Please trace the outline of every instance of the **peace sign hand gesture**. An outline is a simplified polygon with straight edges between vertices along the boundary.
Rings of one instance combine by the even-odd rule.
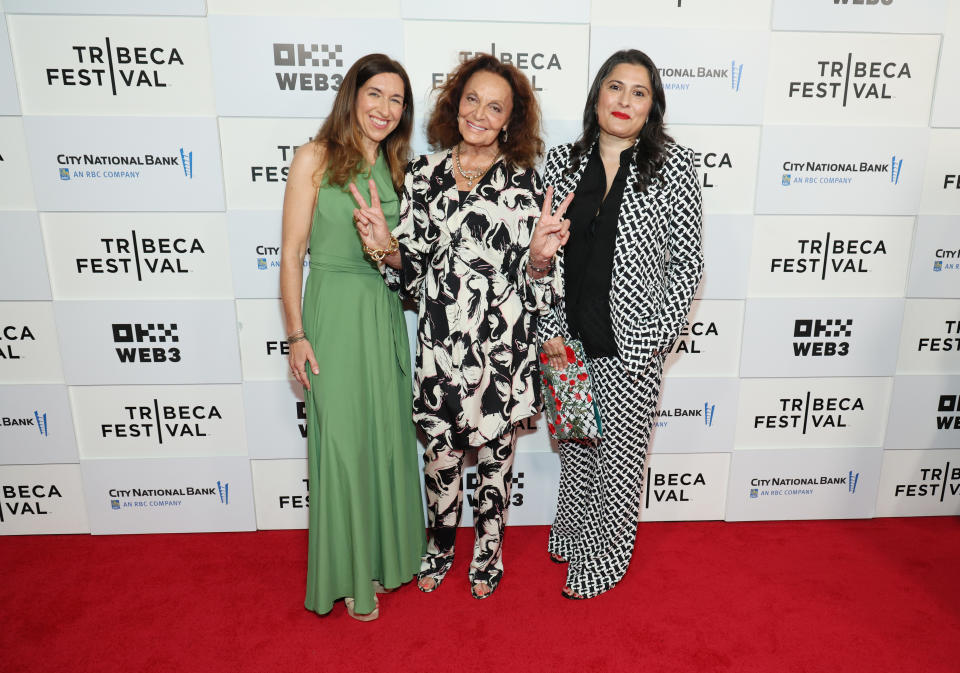
[[[353,211],[354,223],[364,245],[374,250],[388,248],[391,242],[391,234],[381,207],[381,203],[375,182],[371,179],[369,181],[370,199],[369,207],[354,183],[350,183],[349,188],[354,199],[360,207]]]
[[[553,185],[547,188],[540,217],[529,246],[531,263],[537,267],[548,266],[555,253],[566,243],[569,237],[570,220],[563,217],[574,196],[573,192],[569,193],[557,208],[555,212],[552,211]]]

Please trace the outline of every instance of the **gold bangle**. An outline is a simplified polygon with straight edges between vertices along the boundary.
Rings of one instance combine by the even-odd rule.
[[[377,249],[369,248],[366,244],[362,244],[363,252],[375,262],[381,262],[385,257],[397,252],[399,249],[399,244],[397,239],[395,236],[391,236],[390,243],[386,249]]]

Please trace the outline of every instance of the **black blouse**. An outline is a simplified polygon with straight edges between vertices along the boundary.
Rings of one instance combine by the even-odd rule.
[[[612,324],[609,301],[611,287],[617,224],[623,193],[635,147],[630,147],[621,152],[619,170],[605,199],[606,174],[597,144],[590,157],[567,213],[571,223],[571,236],[564,248],[564,268],[565,296],[568,327],[571,335],[581,340],[587,355],[591,357],[614,357],[618,355]]]

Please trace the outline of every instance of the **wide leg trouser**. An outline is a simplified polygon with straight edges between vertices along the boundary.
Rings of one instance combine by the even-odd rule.
[[[474,513],[475,541],[469,576],[471,582],[485,581],[492,585],[496,584],[503,572],[502,545],[506,510],[509,504],[514,456],[515,428],[478,448],[477,486],[474,491]],[[421,565],[421,571],[429,570],[434,557],[453,554],[455,535],[462,514],[462,470],[464,451],[452,448],[448,436],[430,438],[424,454],[425,489],[427,498],[429,538],[426,555]]]
[[[586,597],[594,596],[614,586],[624,576],[632,557],[640,510],[644,463],[660,388],[663,358],[653,355],[639,381],[628,373],[619,358],[598,358],[590,361],[593,389],[601,414],[603,438],[595,442],[559,441],[561,470],[556,519],[550,531],[548,550],[569,560],[567,584],[575,592]]]

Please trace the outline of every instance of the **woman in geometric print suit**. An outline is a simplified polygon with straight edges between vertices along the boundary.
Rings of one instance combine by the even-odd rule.
[[[545,184],[554,186],[556,200],[575,194],[566,216],[571,220],[570,238],[557,262],[564,285],[564,296],[540,322],[539,335],[544,352],[556,366],[565,366],[565,339],[581,338],[591,367],[594,395],[600,410],[603,438],[594,443],[560,441],[561,472],[556,519],[550,531],[548,550],[555,563],[569,563],[564,597],[588,599],[612,588],[625,574],[632,555],[638,522],[644,461],[659,392],[664,359],[682,329],[702,273],[701,226],[701,196],[692,151],[675,144],[664,130],[665,97],[658,71],[648,56],[634,49],[615,53],[602,65],[590,89],[584,112],[583,134],[576,143],[558,146],[549,151],[545,165]]]

